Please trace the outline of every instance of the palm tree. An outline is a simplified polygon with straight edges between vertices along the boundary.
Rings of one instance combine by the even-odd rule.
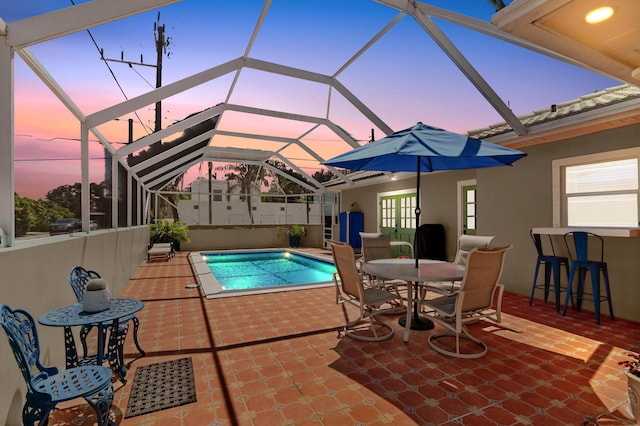
[[[229,185],[228,189],[229,193],[236,188],[240,189],[241,198],[246,200],[250,220],[253,225],[254,221],[252,210],[252,193],[260,193],[263,185],[268,185],[267,175],[266,171],[263,167],[258,165],[238,164],[230,164],[217,169],[225,172],[225,176],[228,182],[232,181],[236,183]]]

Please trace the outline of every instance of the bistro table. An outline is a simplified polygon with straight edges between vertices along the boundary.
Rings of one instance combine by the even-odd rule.
[[[40,316],[39,323],[47,326],[64,327],[66,358],[66,368],[77,366],[79,362],[74,338],[71,330],[71,326],[96,326],[98,334],[97,344],[96,365],[103,365],[105,354],[104,344],[106,340],[105,328],[111,328],[107,357],[110,367],[122,383],[126,383],[126,369],[122,355],[122,346],[127,333],[119,333],[119,320],[140,311],[145,305],[138,299],[115,298],[111,300],[109,309],[98,312],[85,312],[82,303],[77,303],[64,307],[53,309]]]
[[[464,266],[458,265],[448,262],[426,259],[419,259],[419,263],[417,268],[415,259],[405,258],[395,259],[379,259],[366,262],[362,265],[362,270],[368,274],[388,279],[395,279],[407,281],[409,285],[414,284],[415,294],[412,304],[409,296],[407,303],[407,311],[406,318],[402,318],[400,324],[405,327],[403,338],[404,343],[409,341],[409,329],[420,329],[424,330],[433,328],[433,323],[426,319],[430,323],[425,326],[420,326],[420,321],[424,322],[425,319],[419,317],[417,304],[419,299],[419,288],[422,283],[448,281],[457,281],[462,280],[465,270]],[[414,315],[412,319],[412,307]]]

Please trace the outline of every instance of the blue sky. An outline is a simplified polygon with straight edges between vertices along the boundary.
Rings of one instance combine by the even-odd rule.
[[[407,128],[419,121],[462,133],[504,121],[411,17],[406,16],[337,78],[393,130]],[[306,70],[332,75],[399,12],[369,0],[274,0],[248,56]],[[517,116],[617,85],[616,81],[436,19],[435,21]],[[185,0],[160,10],[160,23],[165,25],[170,42],[163,66],[163,85],[244,55],[264,2],[256,0],[230,1]],[[104,64],[86,30],[29,48],[87,115],[150,90],[155,83],[155,68],[131,67],[117,63]],[[16,129],[16,172],[16,188],[19,192],[31,184],[38,161],[32,159],[36,151],[48,158],[68,158],[60,167],[61,180],[75,180],[80,168],[70,160],[79,158],[78,142],[64,140],[78,138],[78,125],[26,66],[16,57]],[[327,115],[363,143],[370,137],[372,125],[347,102],[333,92],[327,109],[329,92],[325,86],[246,69],[241,72],[230,102],[254,107],[319,116]],[[155,63],[153,26],[159,16],[156,10],[91,29],[91,35],[108,58],[119,58],[122,51],[128,60],[138,61],[142,53],[146,63]],[[193,113],[225,101],[234,76],[228,75],[163,102],[163,126]],[[222,124],[232,130],[296,137],[309,130],[309,126],[291,122],[281,123],[244,114],[225,114]],[[0,2],[0,19],[10,22],[72,5],[69,0],[25,0]],[[488,0],[440,0],[427,3],[490,22],[494,9]],[[317,129],[307,136],[307,143],[327,158],[349,148],[326,129]],[[135,139],[144,136],[153,125],[153,107],[138,111],[135,120]],[[126,142],[126,125],[116,121],[100,129],[115,142]],[[247,145],[267,149],[275,149],[269,143],[223,139],[220,146]],[[301,166],[311,169],[318,166],[301,152],[292,151],[288,154],[299,159]],[[32,170],[28,180],[23,170]],[[384,136],[377,128],[374,136]],[[91,169],[99,174],[100,165]]]

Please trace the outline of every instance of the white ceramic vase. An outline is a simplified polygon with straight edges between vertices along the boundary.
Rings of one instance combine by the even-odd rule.
[[[111,296],[104,279],[92,279],[88,281],[83,298],[83,308],[85,312],[99,312],[110,308]]]
[[[636,421],[640,424],[640,377],[633,375],[635,374],[630,373],[627,367],[624,372],[628,379],[628,394],[630,410]]]

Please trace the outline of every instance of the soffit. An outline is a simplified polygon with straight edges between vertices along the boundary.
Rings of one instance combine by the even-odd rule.
[[[498,28],[506,32],[557,52],[583,63],[592,69],[610,76],[621,81],[636,85],[640,84],[640,80],[631,76],[633,71],[640,68],[640,1],[633,0],[564,0],[516,0],[492,16],[492,23]],[[612,18],[596,24],[589,24],[584,20],[587,13],[601,6],[610,6],[614,12]]]

